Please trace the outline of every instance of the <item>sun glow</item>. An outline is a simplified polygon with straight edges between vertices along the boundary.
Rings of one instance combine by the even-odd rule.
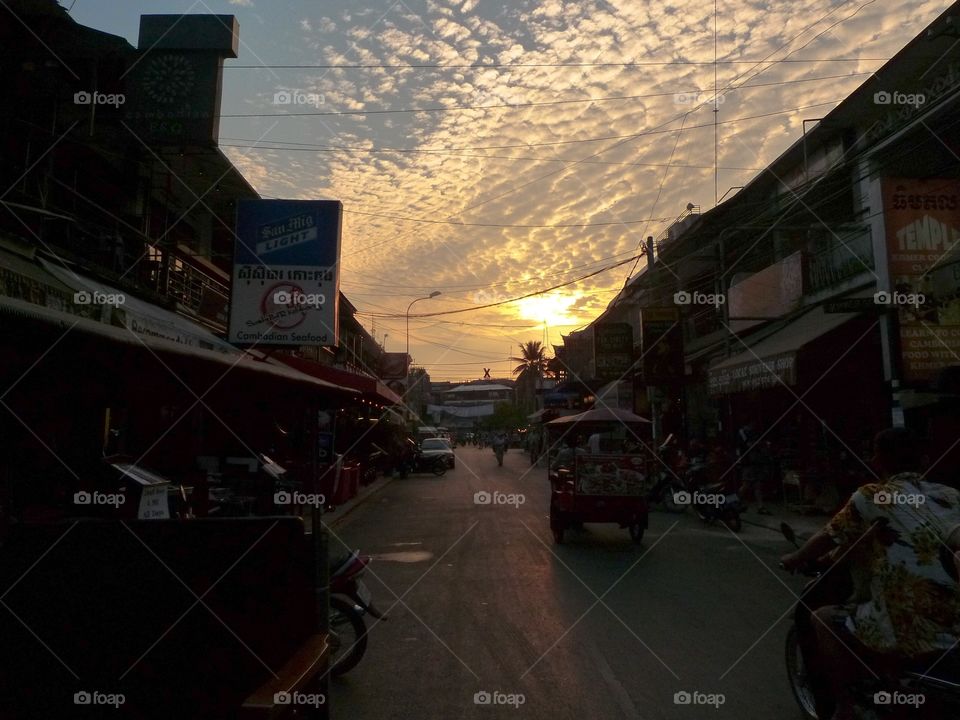
[[[551,293],[523,299],[516,302],[516,311],[520,318],[537,322],[545,322],[550,326],[563,326],[578,325],[582,322],[573,314],[569,311],[578,298],[574,296],[561,293]]]

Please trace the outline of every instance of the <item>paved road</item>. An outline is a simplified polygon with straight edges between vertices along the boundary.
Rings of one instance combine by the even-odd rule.
[[[390,620],[371,627],[369,649],[362,663],[344,678],[331,682],[333,720],[383,720],[389,718],[532,718],[546,720],[700,718],[764,720],[798,717],[785,677],[782,646],[797,581],[774,570],[785,541],[767,529],[748,526],[736,537],[723,527],[703,527],[694,516],[653,512],[646,536],[639,547],[616,525],[587,525],[585,531],[569,533],[563,546],[554,546],[547,519],[549,493],[544,469],[530,467],[526,454],[511,449],[500,469],[491,451],[459,447],[457,469],[441,478],[419,475],[390,483],[334,529],[330,546],[356,548],[375,556],[367,580],[379,605],[390,609]],[[525,495],[520,506],[475,504],[474,494],[482,491]],[[673,696],[682,691],[723,696],[723,705],[677,705]],[[506,704],[476,705],[475,693],[495,693]]]

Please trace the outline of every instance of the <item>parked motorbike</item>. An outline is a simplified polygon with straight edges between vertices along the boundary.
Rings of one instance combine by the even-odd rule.
[[[674,502],[679,505],[690,504],[700,519],[706,523],[720,522],[734,532],[738,532],[742,529],[741,506],[735,485],[735,477],[732,473],[728,479],[715,482],[708,482],[708,467],[704,458],[698,456],[693,459],[683,476],[686,489],[674,494]]]
[[[659,459],[652,477],[653,484],[648,494],[648,503],[662,505],[667,512],[680,513],[686,511],[686,505],[679,504],[674,501],[674,493],[686,490],[686,486],[683,480],[682,454],[674,437],[671,433],[657,449]]]
[[[437,476],[441,476],[445,474],[448,468],[447,462],[443,456],[424,456],[421,452],[416,452],[411,458],[401,463],[400,468],[400,477],[404,478],[411,473],[431,473]]]
[[[835,703],[826,684],[815,671],[816,664],[812,662],[815,645],[812,611],[820,606],[845,603],[853,593],[854,587],[849,572],[825,559],[808,563],[797,571],[810,578],[794,610],[794,620],[787,633],[785,644],[786,669],[791,690],[805,720],[831,719],[835,711]],[[884,677],[864,682],[854,688],[860,717],[887,718],[901,717],[906,708],[910,718],[935,718],[960,717],[960,650],[954,649],[931,668],[929,662],[920,665],[905,663],[896,677]],[[781,523],[781,532],[795,547],[799,546],[793,529],[786,523]],[[912,706],[902,702],[911,698],[923,698]]]
[[[367,648],[367,631],[364,615],[368,613],[376,619],[388,619],[374,607],[370,590],[361,579],[365,569],[371,560],[370,556],[360,556],[359,550],[331,564],[329,610],[329,623],[331,635],[330,673],[337,676],[347,673],[360,662]]]
[[[713,483],[709,482],[709,467],[703,454],[695,454],[688,459],[683,456],[671,433],[657,451],[661,460],[654,484],[648,496],[650,503],[659,503],[669,512],[681,513],[691,506],[703,522],[710,523],[719,521],[733,531],[738,533],[742,528],[740,499],[734,486],[735,480],[732,473],[728,480]]]

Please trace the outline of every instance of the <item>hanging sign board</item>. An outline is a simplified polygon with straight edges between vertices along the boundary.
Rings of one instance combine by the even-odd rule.
[[[229,323],[229,341],[241,345],[309,345],[336,346],[338,341],[339,270],[342,204],[338,201],[247,200],[238,202],[237,221]]]

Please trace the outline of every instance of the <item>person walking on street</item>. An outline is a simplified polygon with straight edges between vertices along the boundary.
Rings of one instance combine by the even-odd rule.
[[[768,515],[772,513],[764,506],[763,495],[763,488],[770,463],[769,452],[767,447],[759,441],[752,422],[748,422],[737,432],[737,449],[738,461],[741,468],[741,486],[739,492],[740,497],[746,499],[748,493],[752,491],[757,503],[757,514]]]
[[[506,438],[502,432],[495,432],[491,440],[491,445],[495,454],[499,466],[503,466],[503,458],[506,442]]]

